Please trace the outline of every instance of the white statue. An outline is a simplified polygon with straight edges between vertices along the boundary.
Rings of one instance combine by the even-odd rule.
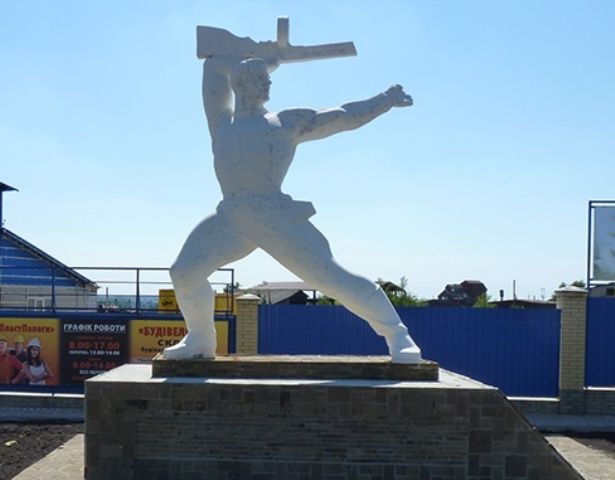
[[[387,297],[380,287],[367,279],[348,272],[334,261],[327,239],[308,219],[316,213],[310,202],[296,200],[281,191],[281,187],[298,145],[303,142],[320,139],[344,131],[358,128],[394,107],[412,106],[412,100],[398,84],[369,99],[345,104],[338,108],[319,110],[298,108],[272,113],[265,109],[271,83],[269,74],[279,63],[355,54],[353,43],[306,47],[293,47],[288,44],[288,20],[280,19],[278,25],[278,42],[254,42],[248,38],[238,38],[226,31],[209,27],[198,27],[198,56],[204,57],[203,96],[213,150],[215,171],[224,196],[215,213],[205,219],[191,232],[171,270],[176,296],[189,332],[179,343],[163,351],[166,359],[215,358],[216,334],[214,324],[214,293],[207,279],[218,267],[243,258],[259,246],[296,275],[323,293],[340,301],[351,311],[366,320],[377,333],[385,338],[393,363],[420,363],[421,354]]]

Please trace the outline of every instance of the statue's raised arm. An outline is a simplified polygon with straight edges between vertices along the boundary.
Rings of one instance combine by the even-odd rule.
[[[220,124],[230,122],[233,111],[233,97],[231,85],[231,73],[233,66],[241,60],[237,58],[228,56],[221,55],[205,60],[203,68],[203,76],[202,91],[204,107],[212,140],[215,138],[215,134]]]
[[[289,43],[289,22],[287,17],[279,17],[277,29],[277,40],[257,42],[247,37],[238,37],[223,29],[205,26],[197,26],[197,57],[205,59],[203,77],[203,100],[210,133],[214,139],[217,128],[222,123],[230,121],[233,113],[233,101],[231,79],[234,67],[243,60],[251,58],[260,58],[267,62],[269,73],[280,63],[288,63],[356,55],[356,51],[353,42],[348,42],[310,46],[294,46]]]

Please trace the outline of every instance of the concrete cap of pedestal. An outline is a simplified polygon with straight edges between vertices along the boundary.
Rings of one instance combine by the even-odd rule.
[[[587,289],[574,286],[566,286],[566,287],[558,289],[555,291],[556,295],[565,294],[563,295],[570,294],[576,294],[578,295],[587,294]]]
[[[248,301],[260,301],[260,297],[256,296],[258,295],[250,294],[245,294],[238,297],[237,296],[237,300]]]

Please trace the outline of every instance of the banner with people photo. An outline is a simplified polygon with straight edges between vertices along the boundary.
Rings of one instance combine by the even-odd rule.
[[[110,319],[99,320],[93,319],[62,319],[61,351],[62,379],[63,384],[81,383],[88,378],[110,370],[128,362],[128,326],[126,320]]]
[[[183,320],[104,318],[64,318],[0,317],[0,383],[21,386],[80,385],[87,379],[115,368],[126,363],[148,363],[165,348],[175,345],[188,333]],[[215,320],[217,335],[217,355],[228,355],[231,343],[229,337],[231,330],[229,320]]]
[[[25,385],[37,386],[56,385],[60,384],[60,375],[59,344],[60,342],[59,319],[35,318],[0,317],[0,384]]]

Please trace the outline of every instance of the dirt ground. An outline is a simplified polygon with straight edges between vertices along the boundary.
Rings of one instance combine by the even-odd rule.
[[[63,444],[75,435],[84,432],[84,423],[71,424],[35,423],[0,423],[0,480],[9,480],[23,470]]]

